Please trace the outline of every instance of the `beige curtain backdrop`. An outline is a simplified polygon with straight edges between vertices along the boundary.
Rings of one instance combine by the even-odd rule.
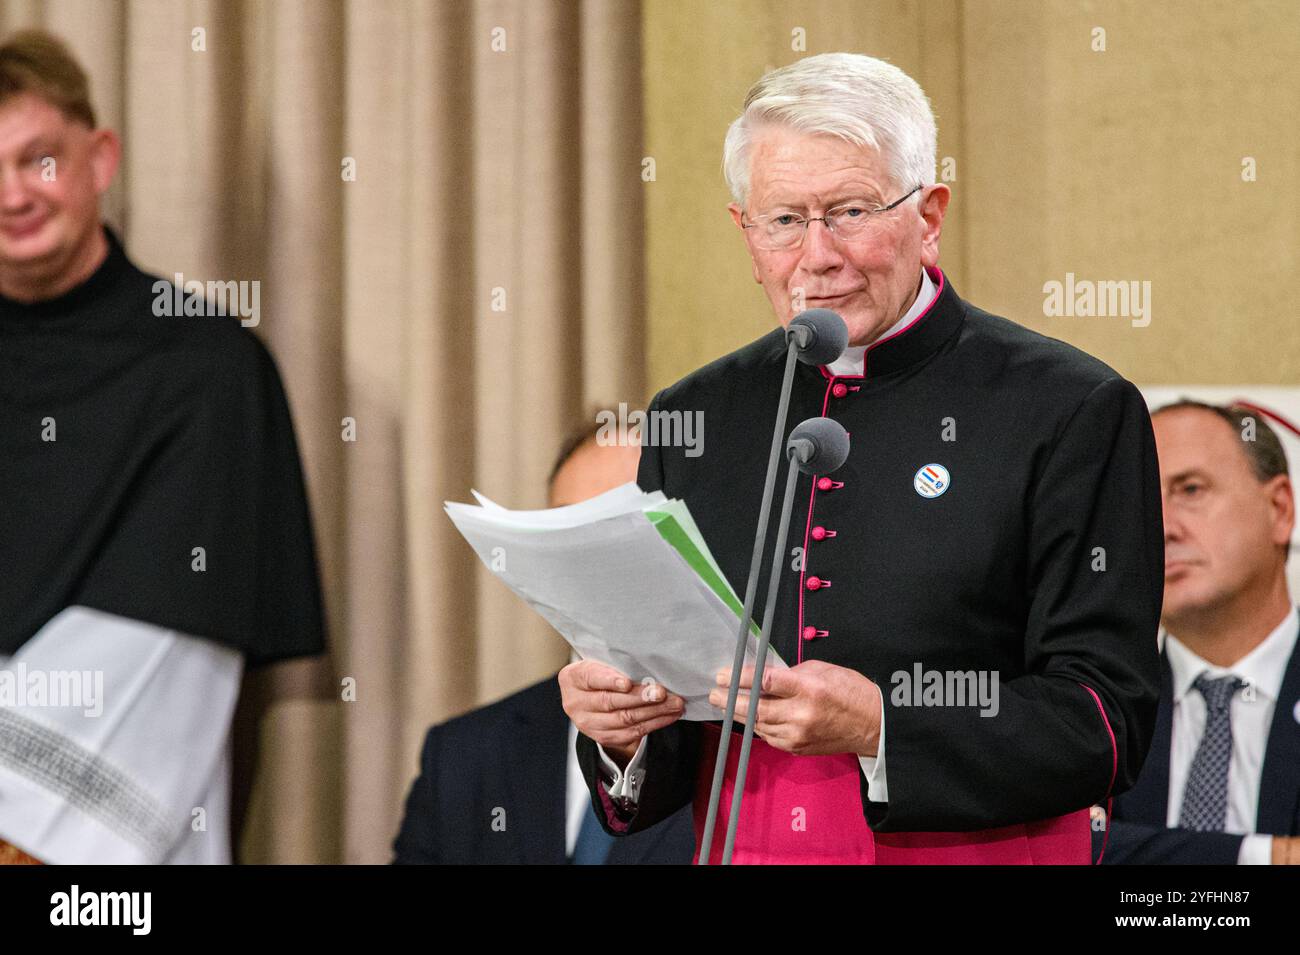
[[[443,500],[468,500],[471,486],[511,506],[544,506],[544,483],[561,436],[588,404],[640,400],[643,391],[639,23],[636,0],[432,2],[52,0],[0,5],[0,27],[42,26],[65,37],[88,68],[101,121],[124,135],[125,162],[106,208],[138,264],[166,276],[261,281],[261,334],[277,358],[291,400],[313,507],[331,631],[330,660],[282,665],[249,677],[239,721],[245,735],[260,713],[260,745],[241,857],[250,862],[386,862],[427,726],[553,673],[568,658],[561,640],[489,576],[444,516]],[[355,419],[356,442],[342,440],[344,418]]]

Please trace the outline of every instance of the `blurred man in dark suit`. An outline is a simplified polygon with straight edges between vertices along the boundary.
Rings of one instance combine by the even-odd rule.
[[[1106,863],[1300,864],[1300,655],[1296,649],[1300,619],[1287,591],[1285,565],[1296,514],[1284,449],[1269,426],[1250,409],[1182,401],[1157,410],[1152,417],[1160,464],[1165,538],[1164,640],[1161,693],[1154,740],[1135,787],[1115,800],[1108,841],[1103,830],[1094,833],[1094,846]]]
[[[405,817],[395,843],[395,863],[689,864],[694,852],[694,832],[689,806],[636,836],[616,840],[599,826],[575,754],[576,731],[562,708],[559,684],[553,675],[502,700],[431,728],[423,746],[420,775],[408,795]],[[636,479],[639,451],[636,445],[599,444],[594,414],[568,438],[556,460],[549,483],[549,507],[574,504]]]

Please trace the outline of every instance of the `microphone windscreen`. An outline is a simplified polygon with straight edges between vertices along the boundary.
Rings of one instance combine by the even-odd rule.
[[[791,321],[787,334],[796,329],[803,329],[798,355],[800,362],[814,366],[828,364],[841,357],[848,343],[848,332],[846,324],[838,314],[830,309],[814,308],[802,312]]]
[[[792,458],[795,464],[803,473],[823,475],[835,472],[846,462],[850,447],[849,435],[839,423],[827,417],[815,417],[803,421],[792,430],[788,445],[800,442],[811,448],[807,455],[797,454]]]

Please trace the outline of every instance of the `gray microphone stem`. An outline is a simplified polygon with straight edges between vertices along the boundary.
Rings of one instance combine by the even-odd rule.
[[[788,410],[792,382],[800,344],[791,335],[778,407],[743,608],[729,685],[728,696],[714,770],[709,803],[699,851],[698,864],[708,866],[734,720],[740,676],[748,643],[749,628],[752,617],[775,484]],[[783,518],[780,534],[783,549],[788,512]],[[728,848],[733,834],[729,826]]]
[[[800,472],[794,460],[789,460],[787,480],[768,587],[763,625],[757,648],[754,675],[751,686],[748,713],[746,720],[724,846],[722,865],[730,865],[734,846],[758,706],[760,701],[762,681],[776,607],[774,598],[778,591],[780,575],[784,567],[783,555],[787,538],[794,493]],[[734,692],[729,701],[730,709],[734,712],[735,699]],[[798,452],[792,447],[788,456],[793,459]],[[736,684],[736,677],[733,671],[733,688]]]

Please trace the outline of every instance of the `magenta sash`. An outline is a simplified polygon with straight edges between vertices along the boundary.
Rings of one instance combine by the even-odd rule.
[[[1088,807],[1057,818],[973,832],[913,832],[873,834],[864,819],[860,787],[860,765],[854,755],[794,756],[754,737],[732,862],[738,864],[1089,864],[1091,850],[1090,817]],[[706,723],[693,808],[698,858],[721,727]],[[715,865],[721,862],[741,744],[737,735],[730,748],[710,859]]]

